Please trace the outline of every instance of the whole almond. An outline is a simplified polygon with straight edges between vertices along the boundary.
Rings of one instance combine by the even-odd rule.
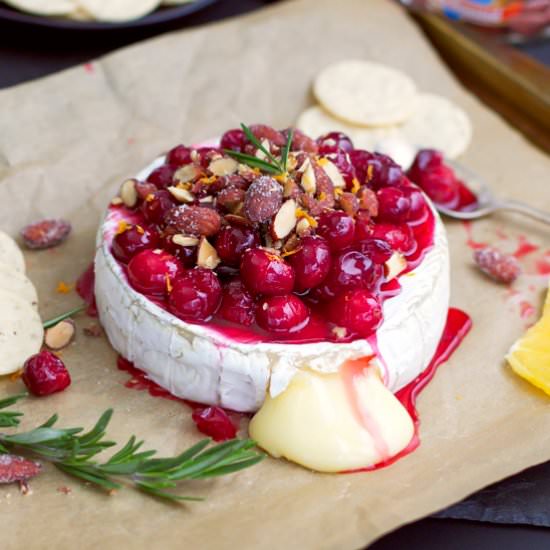
[[[133,208],[137,204],[138,198],[136,187],[137,180],[133,179],[126,179],[122,184],[120,188],[120,196],[125,206],[129,208]]]
[[[253,222],[265,222],[275,215],[281,206],[283,198],[283,190],[280,184],[276,180],[269,176],[260,176],[252,182],[245,195],[244,206],[244,214]]]
[[[231,186],[230,186],[223,189],[218,193],[217,198],[217,203],[224,208],[230,212],[234,212],[235,208],[241,203],[242,203],[245,197],[245,190]]]
[[[221,216],[214,210],[208,207],[183,205],[172,208],[168,213],[166,217],[166,222],[168,226],[177,230],[178,232],[193,236],[211,236],[218,232],[221,226]]]
[[[350,192],[344,192],[340,197],[339,201],[342,209],[347,214],[353,217],[359,209],[359,200],[356,195]]]

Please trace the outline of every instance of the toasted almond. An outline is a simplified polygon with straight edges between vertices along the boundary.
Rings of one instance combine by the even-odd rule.
[[[210,269],[215,269],[220,262],[221,261],[218,255],[216,250],[209,242],[205,237],[202,237],[200,241],[197,258],[197,266]]]
[[[75,335],[75,325],[73,320],[69,318],[62,321],[50,328],[46,330],[44,342],[48,348],[55,351],[63,349],[71,343]]]
[[[212,203],[214,199],[214,197],[209,195],[209,196],[204,197],[199,199],[199,202],[202,203]]]
[[[296,229],[296,233],[301,237],[308,235],[311,231],[312,226],[307,218],[302,218],[297,222]]]
[[[119,205],[123,204],[123,201],[118,195],[111,200],[111,205],[115,206],[119,206]]]
[[[175,234],[172,238],[172,242],[177,245],[186,247],[189,246],[197,246],[199,243],[199,238],[182,234]]]
[[[294,230],[297,221],[296,212],[297,204],[292,198],[283,203],[281,207],[274,217],[271,227],[271,233],[275,240],[283,239],[287,236]]]
[[[195,198],[191,192],[186,189],[178,187],[171,186],[167,188],[167,189],[175,199],[182,203],[190,203],[194,202]]]
[[[192,181],[196,178],[202,173],[200,168],[194,164],[187,164],[178,169],[174,174],[173,178],[174,182],[179,183],[186,183]]]
[[[309,158],[308,157],[302,166],[304,168],[301,180],[301,185],[305,192],[312,194],[315,194],[316,190],[316,178],[315,174],[314,169]]]
[[[129,208],[133,208],[137,203],[138,199],[138,195],[136,189],[136,179],[126,179],[122,184],[120,188],[120,197],[125,206]]]
[[[324,158],[319,161],[319,164],[323,170],[333,183],[334,187],[339,188],[346,188],[346,183],[339,169],[333,162],[326,158]]]
[[[234,174],[238,169],[238,162],[232,158],[226,157],[222,157],[214,160],[209,164],[208,170],[213,174],[217,176],[225,176]]]
[[[386,278],[388,281],[393,279],[403,272],[407,266],[407,262],[405,258],[401,253],[394,251],[392,255],[386,263],[385,261],[385,270]]]

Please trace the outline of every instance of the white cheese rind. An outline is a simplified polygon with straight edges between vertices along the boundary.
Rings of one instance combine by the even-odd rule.
[[[374,346],[364,339],[348,343],[323,342],[310,344],[242,343],[227,338],[208,325],[195,325],[179,320],[130,287],[120,266],[110,253],[110,243],[121,216],[121,210],[110,210],[98,233],[95,263],[95,292],[100,319],[115,350],[148,374],[151,379],[178,397],[203,403],[220,405],[234,410],[252,412],[259,409],[268,390],[273,397],[285,389],[297,369],[307,367],[320,372],[335,372],[345,360],[376,354],[385,384],[394,392],[406,385],[425,369],[434,354],[446,320],[449,300],[449,257],[444,227],[438,215],[434,212],[436,221],[433,247],[415,270],[400,278],[401,294],[384,302],[384,322],[377,332]],[[155,167],[163,162],[161,157],[136,177],[144,177]]]

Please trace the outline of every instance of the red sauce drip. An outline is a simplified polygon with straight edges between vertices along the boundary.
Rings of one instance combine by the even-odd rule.
[[[540,249],[538,246],[528,241],[525,236],[519,236],[517,249],[515,251],[512,255],[519,259]]]
[[[95,298],[95,281],[94,264],[93,261],[78,279],[76,285],[76,290],[79,295],[87,305],[87,309],[86,311],[89,316],[97,317],[97,310]]]
[[[462,224],[466,232],[467,236],[467,240],[466,242],[467,246],[474,250],[485,248],[487,245],[487,243],[479,242],[474,240],[473,236],[472,227],[472,223],[469,221],[462,221]]]
[[[550,260],[542,259],[543,260],[539,260],[536,264],[536,270],[539,275],[550,275]]]

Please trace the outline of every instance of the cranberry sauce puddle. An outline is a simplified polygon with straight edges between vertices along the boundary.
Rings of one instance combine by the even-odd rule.
[[[95,294],[94,287],[95,283],[94,264],[93,261],[78,279],[76,285],[76,290],[80,297],[83,299],[87,306],[86,312],[89,316],[96,317],[98,316],[95,298]]]
[[[344,472],[342,473],[352,473],[377,470],[388,466],[412,452],[420,445],[419,428],[420,422],[418,412],[416,408],[416,401],[419,394],[424,389],[434,376],[439,366],[446,362],[457,348],[468,333],[472,325],[470,317],[464,312],[455,308],[450,308],[444,330],[441,339],[434,355],[428,367],[416,378],[406,386],[397,392],[396,396],[406,409],[411,417],[415,427],[414,435],[407,447],[397,454],[373,466]]]

